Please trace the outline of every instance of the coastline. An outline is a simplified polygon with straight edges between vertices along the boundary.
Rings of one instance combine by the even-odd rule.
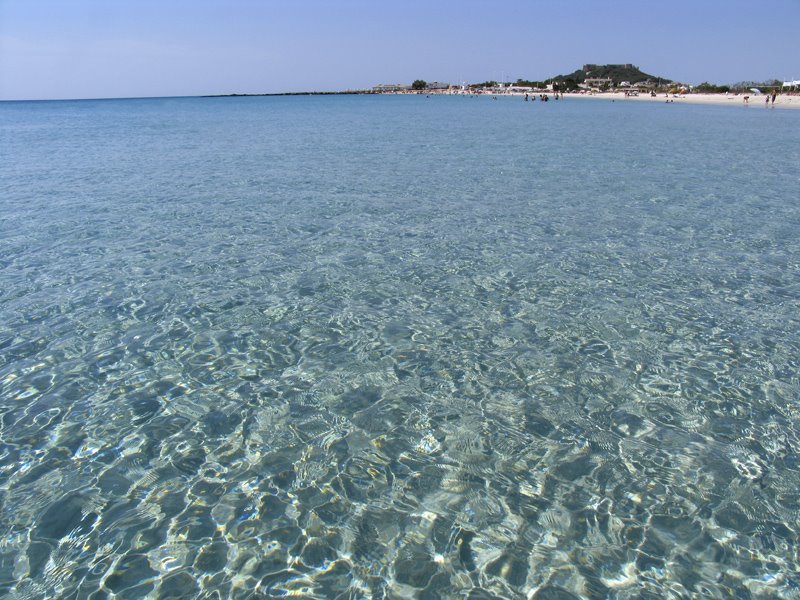
[[[703,93],[675,94],[659,93],[654,97],[647,93],[643,92],[638,96],[631,96],[621,92],[565,92],[561,94],[566,98],[585,98],[599,100],[688,104],[700,104],[726,106],[759,107],[763,109],[766,105],[766,94],[719,94]],[[770,101],[769,108],[800,109],[800,95],[792,94],[781,94],[776,96],[774,104]],[[475,93],[459,91],[455,92],[432,90],[424,92],[381,92],[376,95],[417,95],[422,94],[432,96],[463,95],[474,95]],[[524,92],[515,91],[496,93],[481,91],[477,95],[501,97],[508,96],[525,96]],[[540,91],[528,92],[533,96],[545,95],[552,96],[552,91]],[[744,101],[747,96],[749,101]]]
[[[639,102],[656,102],[665,103],[669,101],[676,104],[704,104],[761,108],[766,107],[765,94],[750,94],[748,102],[744,101],[745,94],[731,94],[727,95],[721,94],[657,94],[655,98],[643,93],[639,96],[626,96],[624,92],[601,92],[593,94],[565,93],[566,98],[588,98],[604,100]],[[795,109],[800,109],[800,96],[783,94],[776,96],[774,104],[770,102],[769,107]]]

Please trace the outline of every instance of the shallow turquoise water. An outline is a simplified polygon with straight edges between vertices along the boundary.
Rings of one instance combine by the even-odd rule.
[[[0,593],[16,597],[253,597],[297,594],[309,597],[797,597],[800,593],[800,112],[763,109],[570,100],[540,104],[515,99],[394,97],[303,97],[0,103]]]

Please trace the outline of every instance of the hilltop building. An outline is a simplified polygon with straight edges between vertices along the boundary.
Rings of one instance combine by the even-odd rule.
[[[638,67],[634,66],[635,65],[628,63],[623,64],[608,64],[604,65],[596,64],[583,64],[583,72],[588,73],[595,71],[606,69],[633,70],[634,69],[638,70]]]

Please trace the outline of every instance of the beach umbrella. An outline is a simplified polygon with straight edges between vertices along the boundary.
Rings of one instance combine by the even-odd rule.
[[[762,93],[760,89],[756,88],[750,88],[750,91],[757,95]]]

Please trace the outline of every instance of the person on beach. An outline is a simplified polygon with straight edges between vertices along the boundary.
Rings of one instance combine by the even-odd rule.
[[[774,106],[775,101],[777,94],[774,90],[771,97],[772,101],[772,105]]]

